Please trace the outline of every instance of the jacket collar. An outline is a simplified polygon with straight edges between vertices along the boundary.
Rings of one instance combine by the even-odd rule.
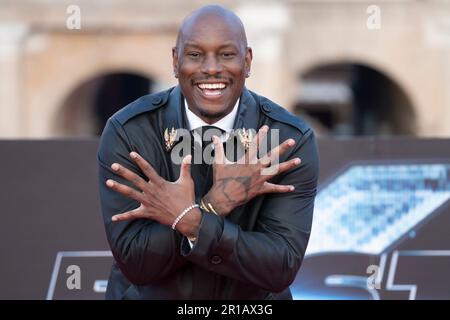
[[[184,113],[183,97],[180,90],[179,86],[175,86],[171,91],[169,95],[168,104],[164,109],[163,122],[163,128],[168,128],[169,130],[172,128],[176,129],[181,128],[188,128],[186,121],[186,117]]]
[[[181,134],[177,134],[175,140],[175,145],[189,130],[184,104],[184,97],[179,86],[175,86],[169,93],[168,104],[164,109],[162,130],[168,129],[169,131],[173,128],[176,129],[183,128],[187,130],[181,130]],[[233,128],[234,130],[243,129],[251,129],[258,130],[259,114],[259,108],[257,102],[249,91],[244,86],[244,88],[239,101],[239,105]]]

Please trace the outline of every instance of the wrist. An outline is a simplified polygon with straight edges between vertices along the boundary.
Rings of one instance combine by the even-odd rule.
[[[202,199],[202,200],[200,204],[203,209],[208,212],[211,213],[215,214],[219,216],[225,216],[234,209],[229,207],[231,206],[226,205],[226,201],[222,201],[215,195],[213,190],[212,190],[206,194]]]
[[[189,240],[194,241],[196,240],[201,220],[201,212],[198,207],[197,207],[193,209],[187,214],[177,223],[176,228],[179,232],[188,238]]]

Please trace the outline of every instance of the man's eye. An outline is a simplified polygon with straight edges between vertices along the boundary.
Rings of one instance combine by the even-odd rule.
[[[194,58],[198,58],[200,55],[200,53],[196,52],[189,52],[186,54],[190,57]]]
[[[222,57],[229,59],[235,57],[236,54],[233,52],[223,52],[222,55]]]

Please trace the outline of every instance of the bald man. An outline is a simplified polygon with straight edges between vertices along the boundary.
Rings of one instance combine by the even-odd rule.
[[[102,134],[98,155],[101,206],[107,236],[114,258],[106,295],[107,299],[292,299],[289,289],[301,265],[310,235],[318,173],[318,155],[313,132],[306,123],[269,100],[246,89],[245,81],[250,75],[252,55],[241,20],[232,12],[220,6],[205,6],[195,11],[182,22],[172,54],[174,74],[180,85],[161,92],[144,96],[126,106],[110,118]]]

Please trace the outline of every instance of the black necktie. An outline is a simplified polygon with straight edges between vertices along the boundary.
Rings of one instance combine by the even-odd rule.
[[[213,149],[212,138],[213,135],[220,137],[225,131],[217,127],[209,125],[197,128],[191,131],[193,140],[193,157],[191,170],[195,185],[196,195],[198,199],[208,192],[212,185],[212,166],[214,153]]]

